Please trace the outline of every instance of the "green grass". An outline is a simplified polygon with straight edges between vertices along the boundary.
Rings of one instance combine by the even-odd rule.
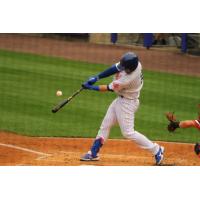
[[[80,87],[81,83],[88,78],[88,76],[96,74],[108,66],[76,61],[67,60],[60,58],[47,57],[30,54],[12,52],[0,50],[0,129],[15,132],[26,135],[35,136],[54,136],[77,137],[95,137],[99,127],[109,105],[116,96],[114,93],[100,93],[92,91],[84,91],[69,104],[56,114],[51,113],[52,107],[64,98],[69,96]],[[196,118],[196,106],[199,102],[199,88],[200,82],[199,78],[148,71],[144,71],[145,84],[141,94],[141,105],[136,115],[135,128],[151,139],[156,140],[160,140],[190,142],[194,142],[200,139],[198,131],[194,129],[178,130],[176,134],[169,134],[166,129],[167,122],[164,116],[165,111],[176,111],[177,116],[181,119],[191,119]],[[110,138],[122,138],[119,127],[114,127],[111,132]],[[59,88],[63,91],[63,97],[57,97],[55,94]],[[111,81],[111,77],[100,82],[101,83],[106,83]]]

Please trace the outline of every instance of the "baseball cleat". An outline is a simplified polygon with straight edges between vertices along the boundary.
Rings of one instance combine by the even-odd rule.
[[[159,149],[158,153],[155,155],[156,165],[160,165],[163,159],[164,159],[164,154],[163,156],[164,152],[164,147],[161,146]]]
[[[84,155],[84,156],[80,158],[80,161],[98,161],[99,160],[99,156],[98,155],[94,157],[94,155],[93,157],[90,151],[89,152]]]

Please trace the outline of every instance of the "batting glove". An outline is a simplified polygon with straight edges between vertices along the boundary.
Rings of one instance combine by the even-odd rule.
[[[99,91],[99,86],[95,86],[88,84],[88,82],[84,83],[83,82],[82,87],[85,89],[94,90]]]
[[[93,85],[95,83],[99,80],[99,77],[97,76],[94,76],[90,77],[87,81],[87,82],[89,85]]]
[[[86,82],[82,84],[82,87],[85,89],[90,89],[91,85],[88,84],[88,82]]]

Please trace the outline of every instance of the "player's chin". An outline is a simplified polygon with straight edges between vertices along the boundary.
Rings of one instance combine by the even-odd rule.
[[[125,69],[126,74],[131,74],[133,72],[129,69]]]

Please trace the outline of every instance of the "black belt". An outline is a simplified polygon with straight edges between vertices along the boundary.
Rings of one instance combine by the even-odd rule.
[[[124,97],[123,95],[118,95],[122,98],[124,98],[130,100],[135,100],[137,99],[132,99]]]

